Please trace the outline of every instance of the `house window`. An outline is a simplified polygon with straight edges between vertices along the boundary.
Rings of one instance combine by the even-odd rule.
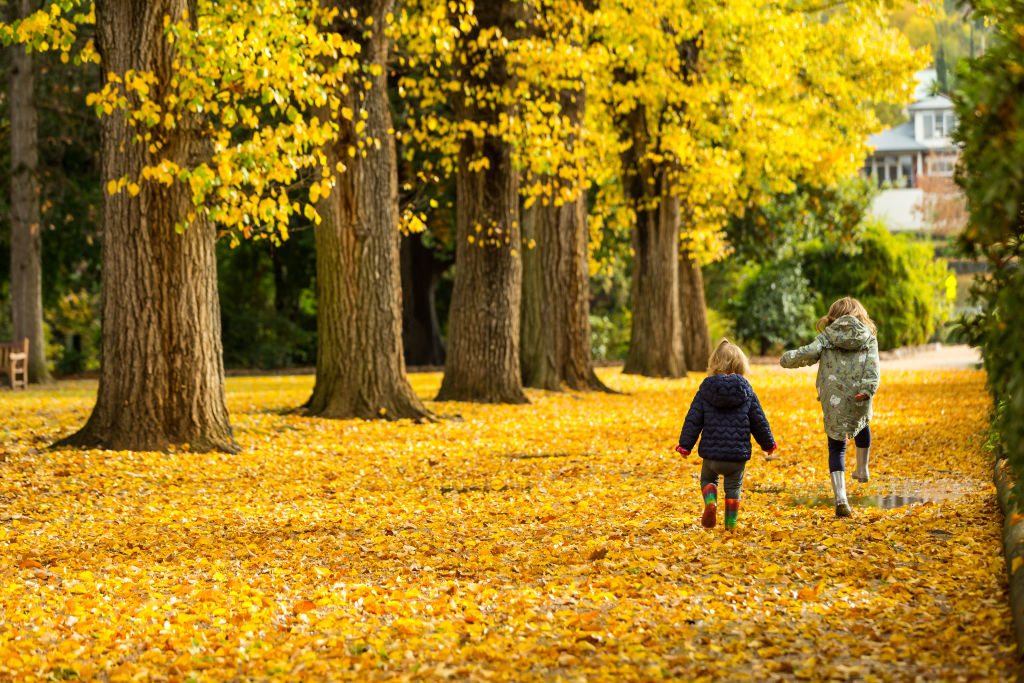
[[[951,112],[927,112],[921,114],[922,120],[922,139],[927,140],[941,139],[950,136],[955,127],[955,115]]]
[[[877,156],[874,161],[874,173],[878,187],[889,182],[893,188],[911,187],[913,159],[910,155],[896,156]]]
[[[941,155],[933,154],[927,157],[926,163],[928,175],[943,176],[949,176],[953,175],[955,164],[955,156],[946,154]]]

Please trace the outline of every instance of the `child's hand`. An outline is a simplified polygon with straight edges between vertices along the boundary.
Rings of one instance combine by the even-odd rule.
[[[865,393],[860,393],[856,395],[855,394],[854,399],[857,401],[864,401],[868,399],[869,398],[867,394]]]
[[[685,456],[690,454],[690,451],[686,450],[681,446],[676,445],[678,446],[675,447],[675,451]]]
[[[775,453],[778,449],[778,444],[777,442],[771,446],[771,448],[765,451],[765,454],[768,455]]]

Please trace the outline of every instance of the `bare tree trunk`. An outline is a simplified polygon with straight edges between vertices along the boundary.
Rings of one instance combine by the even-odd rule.
[[[147,181],[138,195],[102,193],[103,255],[101,368],[97,401],[89,420],[79,432],[56,444],[122,450],[159,450],[175,444],[196,451],[212,450],[237,451],[226,410],[213,225],[199,218],[179,236],[174,227],[193,208],[189,186],[178,183],[169,186]],[[124,75],[129,69],[156,74],[158,89],[169,82],[175,51],[163,32],[164,15],[181,21],[187,8],[194,28],[197,7],[182,0],[159,0],[140,4],[131,0],[97,0],[95,7],[97,41],[103,72]],[[145,147],[131,142],[134,133],[123,116],[117,113],[101,119],[101,184],[124,177],[138,178],[144,165],[153,161]],[[196,122],[185,117],[173,130],[157,129],[166,142],[161,154],[186,168],[209,155],[209,145],[196,132]]]
[[[709,333],[702,274],[700,265],[689,250],[684,248],[679,257],[679,302],[681,314],[683,345],[687,370],[698,372],[706,371],[712,345]]]
[[[15,44],[10,48],[11,62],[9,98],[11,157],[11,279],[13,338],[18,342],[27,337],[29,341],[28,378],[29,382],[47,382],[51,380],[46,357],[42,296],[41,227],[39,204],[37,114],[35,107],[35,86],[33,58],[23,45]],[[28,16],[33,10],[30,0],[17,0],[13,9],[18,18]]]
[[[682,343],[682,330],[679,310],[678,263],[680,228],[680,200],[671,193],[670,167],[665,163],[655,164],[648,155],[651,142],[644,108],[637,107],[622,117],[620,128],[628,137],[629,146],[622,152],[623,182],[625,197],[635,209],[636,221],[632,236],[633,260],[630,304],[632,319],[630,347],[624,369],[624,373],[658,377],[678,378],[686,374]]]
[[[325,149],[329,170],[342,160],[347,167],[330,194],[317,205],[323,221],[316,229],[318,317],[317,379],[307,408],[310,414],[333,418],[422,418],[430,415],[407,381],[402,345],[397,180],[395,152],[386,82],[388,38],[384,28],[394,0],[368,0],[361,2],[341,2],[336,5],[341,10],[356,9],[358,26],[342,26],[346,34],[363,45],[359,57],[366,68],[359,78],[372,78],[372,88],[351,87],[347,104],[357,114],[352,121],[340,119],[341,133],[337,142]],[[364,120],[366,125],[362,152],[350,158],[347,149],[360,143],[353,121]],[[365,19],[372,16],[375,30],[368,31]],[[376,76],[369,75],[374,64],[381,68]],[[339,15],[345,21],[347,11]]]
[[[456,272],[449,317],[449,337],[445,373],[437,399],[502,403],[525,403],[519,358],[522,270],[519,213],[519,171],[512,166],[512,145],[493,132],[502,117],[501,105],[468,95],[456,96],[453,104],[458,121],[473,121],[486,129],[482,137],[467,135],[461,140],[457,163],[456,180],[457,215]],[[466,61],[459,66],[460,80],[474,90],[510,87],[514,77],[509,73],[505,57],[500,50],[477,51],[475,43],[480,31],[497,27],[506,36],[514,36],[525,11],[522,2],[492,2],[476,5],[478,24],[469,34],[460,34],[457,52]],[[489,161],[484,169],[473,165],[481,157]]]

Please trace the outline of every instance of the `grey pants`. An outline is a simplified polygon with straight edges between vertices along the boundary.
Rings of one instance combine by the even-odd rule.
[[[746,462],[738,462],[718,460],[704,459],[701,472],[701,491],[709,484],[718,485],[719,474],[724,477],[725,498],[739,500],[744,476]]]

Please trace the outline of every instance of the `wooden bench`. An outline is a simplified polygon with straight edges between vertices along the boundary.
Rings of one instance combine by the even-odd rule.
[[[0,343],[0,372],[4,372],[9,376],[11,389],[27,388],[27,365],[29,341],[26,337],[21,343],[12,342],[8,343]]]

